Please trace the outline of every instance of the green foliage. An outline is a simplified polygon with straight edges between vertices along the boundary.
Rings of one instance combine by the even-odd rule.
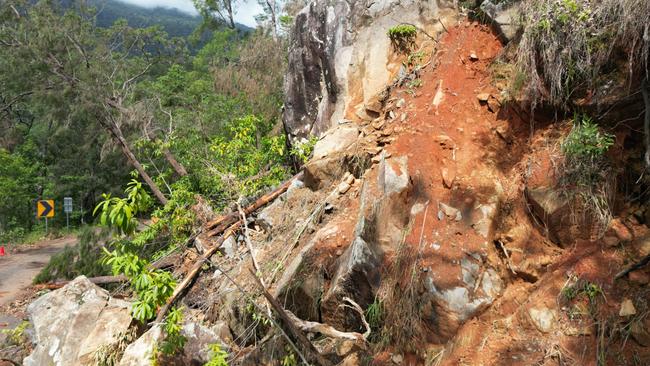
[[[73,246],[67,246],[60,252],[51,257],[49,262],[34,279],[34,283],[44,283],[53,281],[59,279],[66,279],[70,280],[80,275],[84,275],[88,277],[101,276],[110,274],[110,267],[102,262],[102,253],[101,246],[109,240],[108,230],[98,230],[96,227],[86,226],[80,232],[78,236],[78,243]]]
[[[384,309],[382,300],[375,296],[374,302],[370,304],[366,310],[366,318],[373,332],[380,330],[383,324],[384,314]]]
[[[26,344],[28,341],[27,335],[25,334],[25,330],[29,327],[30,323],[29,321],[23,321],[17,326],[13,329],[8,329],[0,330],[1,333],[7,335],[7,340],[10,345],[18,345],[18,346]]]
[[[614,143],[614,136],[610,134],[602,132],[598,126],[593,122],[591,118],[585,115],[580,116],[578,114],[574,119],[574,124],[572,130],[565,139],[562,145],[563,153],[570,159],[585,159],[592,160],[601,158],[604,154]]]
[[[414,25],[406,24],[400,24],[389,29],[387,34],[390,39],[394,49],[399,52],[405,53],[409,53],[413,49],[415,45],[415,41],[417,34],[417,29]]]
[[[98,204],[93,212],[94,216],[100,211],[100,224],[117,229],[119,233],[125,235],[132,234],[135,230],[138,223],[136,215],[147,210],[151,204],[151,198],[140,182],[133,180],[127,185],[125,192],[126,198],[111,197],[111,194],[102,194],[104,200]]]
[[[297,358],[295,353],[293,349],[289,346],[288,345],[285,349],[286,353],[283,357],[280,362],[281,366],[297,366],[298,364]]]
[[[210,345],[210,355],[211,353],[210,360],[203,366],[228,366],[227,360],[228,356],[227,352],[222,350],[220,344],[216,343]]]
[[[595,283],[589,281],[583,280],[575,280],[574,278],[574,283],[568,286],[566,286],[562,289],[561,293],[564,299],[568,301],[572,301],[577,299],[581,296],[583,296],[588,300],[590,304],[595,304],[598,298],[605,296],[601,286]]]
[[[124,246],[119,246],[116,250],[112,251],[105,249],[105,263],[111,266],[114,275],[123,274],[128,278],[132,289],[135,293],[137,298],[132,307],[132,316],[137,320],[143,323],[155,317],[157,309],[164,304],[167,299],[173,292],[176,282],[170,273],[162,270],[152,269],[149,268],[149,263],[130,252],[126,251]]]
[[[168,314],[165,320],[163,331],[165,335],[164,339],[162,343],[161,350],[164,355],[173,355],[181,351],[184,347],[187,340],[181,333],[182,327],[182,322],[183,318],[181,309],[174,307]]]
[[[304,164],[308,161],[312,154],[315,146],[318,141],[319,141],[318,137],[314,136],[310,136],[309,139],[305,139],[301,141],[294,144],[291,149],[290,154],[296,158],[300,163]]]
[[[214,155],[214,174],[218,177],[222,177],[220,183],[221,189],[225,192],[230,190],[230,199],[239,194],[252,195],[258,192],[263,187],[279,184],[288,174],[288,170],[282,166],[286,155],[284,136],[264,136],[264,130],[268,130],[269,126],[265,126],[264,122],[255,116],[249,115],[233,121],[227,125],[224,135],[216,137],[211,143],[210,148]]]
[[[599,231],[597,235],[603,235],[611,217],[610,202],[614,193],[612,171],[609,161],[605,153],[614,144],[614,136],[604,132],[588,117],[576,115],[573,122],[573,128],[561,144],[564,159],[560,165],[559,178],[559,188],[564,197],[574,206],[572,212],[582,212],[583,216],[574,215],[573,221],[582,225],[591,225],[598,224]]]
[[[0,146],[0,240],[4,242],[11,240],[18,240],[25,235],[25,227],[21,224],[25,222],[31,222],[32,213],[33,209],[32,204],[32,200],[37,198],[36,191],[37,185],[43,181],[39,176],[38,172],[40,167],[39,164],[34,164],[19,152],[11,153]]]

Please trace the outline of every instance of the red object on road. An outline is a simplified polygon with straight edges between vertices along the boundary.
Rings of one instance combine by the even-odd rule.
[[[0,246],[0,256],[5,256],[5,248],[4,246]]]

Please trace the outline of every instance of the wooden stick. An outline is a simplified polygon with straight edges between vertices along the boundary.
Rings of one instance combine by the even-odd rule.
[[[195,262],[193,266],[188,272],[185,277],[176,287],[172,295],[167,300],[164,306],[159,311],[155,321],[159,323],[163,320],[167,312],[188,286],[200,272],[203,265],[212,255],[216,253],[226,239],[234,234],[238,230],[241,225],[241,222],[236,222],[227,229],[224,233],[215,243],[212,247],[208,250]]]
[[[342,339],[357,341],[365,341],[364,335],[357,332],[346,332],[340,331],[331,326],[327,324],[303,320],[299,318],[289,310],[286,310],[287,314],[300,330],[307,332],[315,333],[319,333],[331,338]]]
[[[261,197],[252,204],[244,209],[244,214],[249,215],[274,200],[282,194],[289,188],[293,181],[302,178],[303,173],[302,172],[288,180],[275,190]],[[229,214],[218,218],[207,223],[205,226],[206,231],[210,231],[208,236],[217,236],[226,229],[226,227],[239,220],[239,212],[233,212]]]
[[[319,365],[325,366],[329,366],[333,365],[330,361],[323,357],[300,329],[296,325],[286,311],[281,305],[265,288],[256,274],[251,271],[256,284],[266,299],[288,329],[291,334],[296,338],[298,343],[309,359]]]

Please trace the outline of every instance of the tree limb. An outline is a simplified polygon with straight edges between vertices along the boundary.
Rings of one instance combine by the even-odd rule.
[[[302,174],[301,172],[284,183],[274,191],[267,194],[261,197],[252,204],[244,209],[244,214],[249,215],[277,198],[286,191],[293,182],[295,180],[301,179]],[[206,231],[211,231],[208,236],[214,236],[218,235],[229,225],[239,220],[239,212],[233,212],[231,213],[220,217],[207,223],[205,226]]]
[[[257,286],[273,309],[277,314],[292,335],[296,338],[298,343],[309,359],[319,365],[326,366],[333,365],[330,361],[323,357],[320,353],[308,339],[304,333],[296,325],[291,317],[281,305],[265,288],[256,274],[251,271],[253,277]]]
[[[200,273],[203,265],[210,257],[216,253],[226,239],[234,234],[238,230],[241,225],[241,222],[237,222],[230,226],[219,239],[215,242],[213,246],[209,249],[200,257],[195,262],[192,268],[187,273],[184,278],[176,287],[172,295],[167,300],[164,306],[159,311],[155,321],[159,323],[163,320],[168,310],[180,297],[180,296],[192,282],[196,276]]]

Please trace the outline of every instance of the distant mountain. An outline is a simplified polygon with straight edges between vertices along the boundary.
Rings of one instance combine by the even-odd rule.
[[[193,33],[196,28],[201,24],[202,20],[200,16],[196,15],[191,15],[174,8],[165,8],[161,7],[151,8],[147,8],[115,0],[87,0],[86,4],[97,8],[97,25],[101,27],[109,27],[117,20],[122,18],[127,20],[128,24],[134,27],[146,27],[156,25],[161,25],[168,34],[173,37],[186,37]],[[245,32],[253,29],[241,24],[237,24],[237,28]],[[69,6],[73,4],[74,0],[61,0],[63,6]]]

